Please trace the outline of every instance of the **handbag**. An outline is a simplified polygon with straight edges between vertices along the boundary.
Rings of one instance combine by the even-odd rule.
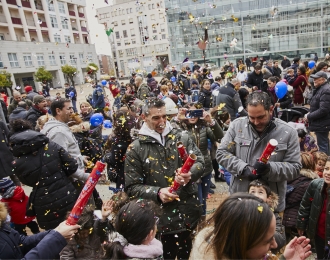
[[[36,213],[34,207],[34,201],[36,194],[38,183],[39,185],[42,169],[42,151],[41,149],[40,156],[40,167],[38,175],[38,180],[34,186],[33,187],[33,192],[30,194],[28,202],[26,206],[26,216],[30,217],[35,216],[36,216]]]

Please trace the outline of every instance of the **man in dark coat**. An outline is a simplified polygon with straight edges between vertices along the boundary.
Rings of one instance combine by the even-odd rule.
[[[34,104],[28,111],[25,119],[29,121],[35,129],[37,122],[38,118],[43,115],[45,115],[48,113],[47,106],[47,102],[44,96],[40,95],[36,95],[33,99]]]
[[[319,151],[323,152],[329,155],[329,141],[328,137],[330,128],[330,86],[327,82],[327,75],[324,71],[320,71],[310,77],[314,79],[314,85],[315,89],[312,97],[310,103],[310,112],[305,115],[305,120],[309,122],[309,130],[316,133],[315,134],[317,138],[317,143],[319,147]]]
[[[249,71],[250,71],[250,69],[252,62],[250,58],[248,56],[245,60],[246,66]]]
[[[76,105],[77,97],[77,93],[75,88],[73,87],[75,86],[71,86],[67,83],[65,83],[65,97],[71,100],[72,101],[73,109],[76,114],[77,110]]]
[[[252,88],[252,90],[261,90],[263,85],[263,75],[261,71],[261,67],[258,63],[255,67],[254,71],[248,74],[248,78],[246,84],[249,88]]]
[[[13,161],[13,156],[9,149],[9,131],[5,123],[1,121],[0,122],[0,178],[3,178],[12,175],[12,166],[11,162]]]
[[[284,56],[282,62],[281,61],[281,65],[283,69],[283,70],[291,66],[291,64],[290,60],[287,59],[287,56]]]
[[[9,121],[11,121],[17,119],[25,119],[27,115],[28,107],[27,103],[23,101],[20,101],[18,104],[17,108],[11,113],[9,117]]]
[[[281,79],[281,75],[282,71],[279,67],[278,61],[274,61],[273,72],[273,76],[275,76],[279,78],[280,79]]]
[[[193,68],[192,69],[193,73],[195,70],[199,70],[200,68],[200,67],[197,62],[195,62]]]

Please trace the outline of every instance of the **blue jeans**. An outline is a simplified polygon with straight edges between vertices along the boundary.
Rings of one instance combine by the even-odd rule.
[[[120,97],[116,97],[114,100],[113,107],[115,107],[117,111],[118,110],[119,110],[121,106],[121,95]]]
[[[326,153],[328,156],[329,154],[329,138],[328,140],[329,131],[325,132],[315,132],[315,133],[317,140],[317,144],[319,147],[319,151]]]
[[[208,195],[208,193],[210,186],[212,174],[210,173],[205,176],[201,178],[201,183],[198,184],[198,193],[199,199],[202,204],[202,208],[203,212],[202,214],[203,216],[206,215],[206,199]]]
[[[74,112],[77,113],[76,102],[76,100],[71,100],[72,102]]]

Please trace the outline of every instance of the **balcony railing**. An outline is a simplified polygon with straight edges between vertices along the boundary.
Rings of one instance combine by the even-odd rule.
[[[73,11],[69,11],[69,15],[71,16],[75,16],[75,12]]]
[[[84,13],[82,13],[78,12],[78,14],[80,18],[84,18],[85,17]]]
[[[46,27],[47,28],[48,27],[46,23],[47,22],[42,22],[40,25],[40,27]]]
[[[85,27],[81,27],[81,31],[86,32],[87,32],[87,28]]]
[[[7,3],[13,5],[17,5],[17,4],[16,0],[6,0]]]
[[[14,24],[18,24],[22,25],[22,22],[20,18],[11,17],[13,25]]]
[[[31,8],[31,5],[29,1],[22,1],[22,6],[27,8]]]

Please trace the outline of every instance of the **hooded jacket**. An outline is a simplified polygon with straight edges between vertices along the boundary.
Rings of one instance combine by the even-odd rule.
[[[13,190],[7,190],[8,192],[4,193],[2,197],[1,202],[2,202],[6,203],[9,214],[11,218],[11,222],[15,224],[26,224],[35,219],[35,216],[31,217],[27,217],[26,214],[26,206],[28,202],[29,198],[25,193],[22,187],[21,186],[20,186],[13,187]]]
[[[329,197],[330,193],[330,189],[325,183],[323,178],[319,178],[313,180],[308,187],[304,195],[299,207],[297,221],[296,225],[297,229],[303,230],[307,230],[308,237],[312,240],[314,240],[317,233],[318,227],[318,220],[323,208],[323,204],[326,196],[328,197],[326,208],[329,209],[330,198]],[[328,210],[326,215],[325,232],[325,242],[330,241],[330,231],[329,224],[330,214]]]
[[[284,212],[283,221],[283,225],[290,228],[294,227],[295,229],[296,225],[299,207],[303,197],[308,187],[312,180],[317,179],[319,178],[318,174],[313,171],[309,169],[301,169],[300,174],[297,178],[293,180],[288,182],[288,186],[290,186],[294,188],[286,197],[286,208]]]
[[[34,106],[32,106],[27,112],[26,117],[25,119],[29,121],[33,126],[35,129],[37,122],[38,118],[42,116],[43,115],[44,115],[48,112],[45,110],[44,112],[38,109]]]
[[[78,100],[77,99],[77,94],[76,90],[73,86],[69,86],[71,87],[65,88],[65,97],[74,101]],[[74,93],[73,97],[70,96],[70,92],[73,92]]]
[[[17,108],[13,110],[9,117],[10,122],[11,121],[17,119],[26,119],[27,113],[28,111],[25,109],[21,107],[17,107]]]
[[[93,107],[96,108],[102,108],[102,110],[105,106],[105,103],[103,89],[102,90],[101,86],[97,85],[93,92]]]
[[[150,95],[151,90],[150,89],[145,83],[141,83],[141,84],[138,89],[137,92],[137,98],[143,101],[143,100],[147,99]]]
[[[67,124],[59,121],[54,118],[52,118],[45,124],[41,132],[46,135],[49,139],[64,148],[64,150],[70,154],[77,161],[78,165],[78,169],[71,177],[81,180],[85,181],[89,175],[85,173],[84,162],[84,158],[81,154],[79,147],[78,142],[71,131]]]
[[[231,122],[229,128],[221,142],[216,154],[218,163],[228,170],[232,175],[230,187],[230,193],[240,192],[248,191],[249,179],[241,176],[244,169],[248,165],[253,166],[257,158],[260,157],[270,139],[276,139],[278,143],[276,150],[269,159],[270,171],[261,178],[268,182],[272,191],[279,195],[279,205],[276,210],[279,212],[284,211],[285,207],[286,182],[292,180],[298,177],[301,169],[300,156],[300,150],[297,131],[285,122],[276,118],[271,120],[263,133],[259,135],[249,122],[248,117],[243,117]]]
[[[207,90],[203,88],[202,87],[199,93],[198,102],[198,103],[202,105],[203,108],[211,108],[213,104],[213,99],[212,92],[211,90]]]
[[[30,197],[30,205],[32,202],[34,208],[39,226],[44,229],[50,229],[54,228],[62,222],[66,218],[67,211],[71,210],[77,198],[76,191],[68,177],[76,171],[77,167],[77,163],[64,149],[54,142],[49,142],[49,139],[41,133],[27,129],[26,131],[15,133],[10,137],[10,142],[15,159],[13,163],[13,173],[16,174],[22,183],[33,188]]]
[[[259,90],[261,90],[263,86],[263,74],[261,72],[258,74],[257,75],[254,71],[248,74],[248,78],[246,82],[246,85],[250,88],[254,87],[252,86],[257,86]]]
[[[161,188],[169,187],[174,179],[176,170],[181,167],[183,163],[179,155],[176,145],[177,141],[182,141],[188,152],[192,152],[197,156],[197,160],[193,165],[190,171],[192,173],[191,180],[187,185],[180,187],[177,193],[181,201],[176,200],[172,202],[163,204],[163,212],[158,225],[159,232],[163,234],[173,234],[187,230],[191,230],[196,226],[201,214],[201,206],[198,197],[198,191],[196,181],[203,175],[204,169],[204,161],[201,153],[194,143],[186,133],[174,128],[174,130],[168,121],[163,133],[159,134],[147,127],[145,122],[139,132],[139,137],[129,147],[126,153],[125,166],[125,190],[129,196],[151,200],[158,204],[161,202],[158,197],[158,193]]]

